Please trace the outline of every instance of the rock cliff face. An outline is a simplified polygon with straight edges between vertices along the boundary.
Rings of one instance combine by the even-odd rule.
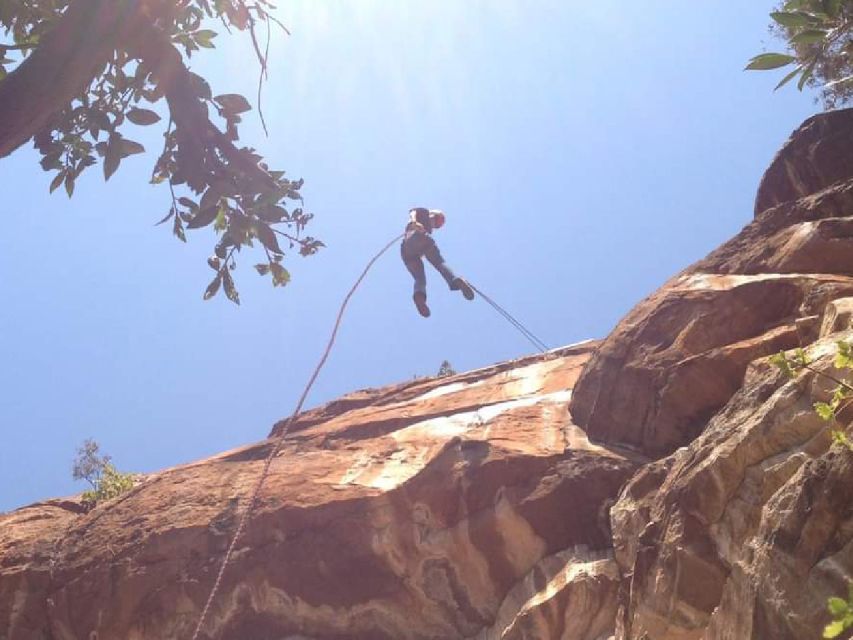
[[[640,469],[622,491],[611,513],[615,548],[622,578],[617,639],[789,640],[820,637],[827,597],[844,593],[853,573],[853,453],[831,444],[826,423],[815,416],[813,401],[828,399],[827,379],[810,371],[789,382],[764,357],[785,348],[803,347],[810,353],[817,370],[831,373],[835,340],[852,339],[853,272],[853,112],[847,110],[809,119],[776,157],[759,190],[756,218],[741,233],[642,302],[622,321],[591,358],[574,390],[571,413],[594,441],[632,447],[658,460]]]
[[[259,504],[224,579],[202,637],[258,640],[409,639],[544,640],[790,640],[819,637],[828,596],[845,593],[853,574],[853,452],[831,444],[827,424],[814,415],[813,401],[827,399],[831,385],[819,372],[832,373],[834,341],[853,337],[853,111],[841,111],[808,119],[779,152],[759,187],[755,218],[741,233],[644,300],[601,343],[587,343],[458,375],[357,392],[300,416],[270,470]],[[190,638],[238,516],[281,426],[277,424],[269,440],[146,477],[132,492],[86,513],[75,499],[47,501],[0,516],[0,640],[156,640]],[[797,347],[809,352],[815,368],[790,381],[766,362],[768,354]]]
[[[612,553],[607,507],[637,465],[607,448],[592,445],[570,420],[567,405],[574,382],[595,345],[591,343],[469,373],[357,393],[305,414],[297,421],[261,493],[260,503],[228,570],[205,632],[209,638],[517,638],[566,637],[594,640],[613,628],[619,579]],[[9,639],[98,640],[190,638],[233,528],[241,500],[251,491],[272,440],[150,476],[129,494],[84,514],[74,501],[49,502],[24,508],[0,518],[0,637]]]

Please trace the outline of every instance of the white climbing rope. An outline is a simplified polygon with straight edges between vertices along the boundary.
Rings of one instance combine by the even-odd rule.
[[[280,450],[288,433],[292,422],[301,410],[311,388],[316,380],[332,349],[346,306],[372,266],[392,245],[402,238],[404,234],[400,234],[388,243],[370,260],[357,280],[345,297],[339,309],[335,324],[321,359],[315,368],[293,412],[284,424],[264,463],[263,468],[249,499],[247,506],[240,519],[234,534],[224,556],[215,581],[204,607],[191,640],[198,640],[213,601],[220,587],[223,576],[238,541],[255,507],[259,493],[268,475],[272,461]]]

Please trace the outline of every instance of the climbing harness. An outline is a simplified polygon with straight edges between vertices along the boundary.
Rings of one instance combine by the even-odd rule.
[[[223,575],[232,555],[237,542],[255,506],[261,488],[268,475],[272,461],[281,448],[293,421],[302,408],[309,392],[317,378],[330,353],[338,332],[346,306],[372,266],[389,248],[402,238],[404,234],[400,234],[383,247],[368,263],[361,274],[347,294],[339,309],[335,324],[323,354],[308,382],[300,398],[294,411],[284,424],[280,433],[265,461],[263,468],[232,539],[223,558],[219,571],[191,640],[197,640],[208,614],[210,607],[221,584]]]
[[[363,271],[345,297],[339,309],[333,329],[322,356],[309,379],[293,412],[284,424],[264,462],[263,468],[250,496],[246,508],[241,516],[231,541],[224,555],[215,580],[191,640],[197,640],[207,618],[211,606],[220,587],[225,570],[230,561],[237,543],[256,505],[260,491],[269,473],[272,462],[280,451],[292,423],[301,410],[309,392],[315,382],[329,355],[333,346],[346,308],[350,300],[373,265],[390,247],[403,238],[404,233],[397,236],[389,242],[368,262]],[[470,287],[526,337],[536,348],[544,353],[548,351],[548,347],[504,309],[476,287],[469,282]]]
[[[470,287],[511,324],[529,341],[533,344],[536,349],[543,353],[549,351],[549,347],[525,327],[509,313],[488,296],[475,286],[469,282]]]

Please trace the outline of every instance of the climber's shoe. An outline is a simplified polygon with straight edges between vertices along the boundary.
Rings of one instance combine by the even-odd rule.
[[[426,302],[426,294],[420,291],[413,294],[413,299],[419,313],[424,317],[430,317],[430,310]]]
[[[461,290],[461,291],[466,300],[474,300],[474,292],[469,284],[462,278],[457,278],[453,279],[453,284],[451,285],[451,289],[456,290]]]

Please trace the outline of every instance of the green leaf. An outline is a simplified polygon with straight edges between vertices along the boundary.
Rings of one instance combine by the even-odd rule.
[[[226,210],[225,207],[220,206],[217,213],[214,223],[214,231],[219,232],[224,231],[227,227],[227,218],[225,214]]]
[[[56,190],[62,183],[65,177],[65,171],[60,171],[53,179],[50,184],[50,193]]]
[[[154,124],[161,119],[159,115],[152,110],[137,108],[133,108],[126,112],[127,119],[134,124],[144,126]]]
[[[800,91],[802,90],[812,75],[815,67],[816,61],[813,61],[803,72],[797,86]]]
[[[195,94],[204,99],[211,100],[212,93],[209,85],[206,80],[197,74],[190,72],[189,77],[190,82]]]
[[[209,48],[215,48],[211,41],[211,40],[217,36],[217,32],[210,30],[200,30],[193,33],[193,37],[198,45],[202,47]]]
[[[774,12],[769,15],[772,19],[782,26],[796,28],[813,24],[814,20],[813,18],[806,14],[798,12]]]
[[[799,66],[789,73],[778,83],[774,89],[774,91],[779,89],[786,84],[798,74],[802,71],[803,67]]]
[[[70,198],[72,197],[74,190],[75,183],[75,179],[74,174],[68,173],[65,178],[65,189],[68,196]]]
[[[182,242],[186,242],[186,238],[182,222],[180,216],[174,215],[173,234],[181,240]]]
[[[834,366],[839,369],[853,369],[853,354],[851,351],[849,343],[842,341],[838,341],[838,351],[835,357]]]
[[[185,197],[181,197],[177,199],[179,203],[186,207],[192,212],[197,211],[199,207],[194,201],[189,198]]]
[[[41,166],[44,171],[48,171],[52,169],[61,169],[62,167],[60,160],[62,154],[61,150],[44,155],[40,162]]]
[[[107,131],[111,128],[111,124],[109,118],[106,113],[94,108],[90,108],[87,112],[87,115],[89,123],[98,129]]]
[[[848,610],[848,603],[840,597],[830,597],[827,602],[827,607],[831,615],[836,618],[844,616]]]
[[[187,228],[192,229],[200,228],[209,225],[217,216],[218,212],[218,208],[214,206],[208,206],[210,207],[200,209],[187,224]]]
[[[795,377],[795,373],[791,367],[789,362],[784,352],[780,350],[780,352],[768,358],[769,362],[776,367],[786,376],[790,378]]]
[[[808,44],[820,42],[825,40],[828,32],[816,29],[809,29],[798,33],[789,40],[793,44]]]
[[[105,182],[116,172],[121,160],[121,154],[118,145],[109,145],[106,150],[103,168],[104,170]]]
[[[823,634],[823,638],[828,639],[836,638],[838,636],[845,630],[843,622],[838,620],[827,625],[824,629]]]
[[[215,97],[214,99],[222,108],[225,113],[230,114],[236,114],[251,110],[249,102],[242,95],[236,94],[223,94]]]
[[[276,262],[271,262],[269,266],[273,276],[273,285],[277,287],[280,286],[284,286],[288,284],[291,278],[290,274],[286,269]]]
[[[175,215],[176,211],[174,207],[172,207],[169,211],[166,216],[165,216],[154,225],[154,226],[158,226],[165,223],[167,221],[174,215]]]
[[[201,198],[199,205],[200,209],[206,209],[210,207],[217,208],[220,198],[234,194],[235,190],[233,184],[226,180],[220,180],[210,185]]]
[[[278,243],[275,233],[271,227],[261,222],[254,223],[255,234],[264,246],[267,249],[278,254],[282,254],[283,252]]]
[[[234,284],[234,282],[228,269],[226,269],[222,272],[223,278],[224,290],[228,299],[238,305],[240,304],[239,295]]]
[[[289,218],[289,214],[285,208],[277,205],[268,205],[260,208],[256,211],[256,215],[261,219],[269,223],[277,223]]]
[[[790,55],[774,53],[766,53],[753,57],[745,68],[745,70],[768,70],[781,67],[796,61],[795,57]]]
[[[833,419],[835,415],[833,408],[829,404],[822,402],[818,402],[814,404],[814,409],[821,419],[828,421]]]
[[[216,275],[216,276],[210,283],[206,289],[203,298],[204,300],[208,300],[216,295],[222,283],[222,271]]]
[[[120,146],[122,157],[143,153],[145,152],[144,146],[137,142],[122,138],[120,140]]]
[[[96,148],[99,152],[104,154],[104,169],[105,181],[109,179],[117,169],[122,159],[131,153],[127,151],[135,152],[136,147],[141,148],[141,145],[132,141],[126,140],[118,133],[111,134],[107,143],[97,143]],[[101,144],[106,144],[102,148]]]

